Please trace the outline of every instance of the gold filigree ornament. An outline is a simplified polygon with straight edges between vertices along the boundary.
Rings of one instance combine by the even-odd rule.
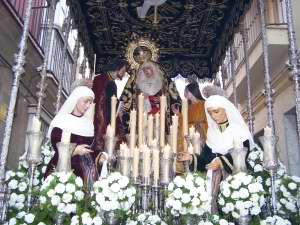
[[[129,43],[126,53],[126,57],[132,69],[137,70],[139,67],[141,65],[145,62],[150,60],[155,62],[158,60],[159,56],[159,49],[156,47],[155,43],[148,39],[143,38],[139,38],[139,39],[133,41]]]

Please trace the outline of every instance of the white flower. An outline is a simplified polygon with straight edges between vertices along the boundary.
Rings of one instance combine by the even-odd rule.
[[[228,211],[233,211],[234,210],[234,206],[233,203],[229,202],[230,203],[226,203],[225,207],[226,207]]]
[[[245,176],[242,182],[243,182],[244,185],[247,185],[251,183],[253,177],[251,176]]]
[[[295,176],[291,176],[291,178],[294,182],[299,183],[300,183],[300,177]]]
[[[16,174],[19,178],[23,178],[25,175],[25,173],[21,172],[17,172]]]
[[[73,196],[72,195],[68,193],[64,193],[62,197],[62,201],[66,203],[70,203],[72,200]]]
[[[25,195],[24,194],[20,194],[19,196],[18,194],[18,198],[17,201],[21,203],[25,202]]]
[[[230,197],[231,194],[230,189],[226,188],[222,190],[222,194],[227,198]]]
[[[144,214],[140,214],[137,218],[138,221],[143,222],[146,220],[146,215]]]
[[[201,203],[200,202],[199,198],[193,198],[192,201],[192,206],[196,207],[197,206]],[[223,198],[223,200],[224,200],[224,199]]]
[[[235,189],[239,189],[241,185],[242,184],[240,180],[236,179],[234,179],[231,183],[231,187]]]
[[[117,183],[113,183],[111,186],[111,190],[116,193],[119,192],[120,188],[119,184]]]
[[[17,222],[16,218],[11,218],[9,221],[8,225],[13,225],[17,224]]]
[[[19,212],[16,216],[16,218],[19,218],[17,219],[23,218],[26,214],[26,212],[24,211]]]
[[[170,192],[174,190],[174,183],[172,182],[170,182],[168,186],[168,191],[170,191]]]
[[[249,193],[247,189],[245,188],[241,188],[239,191],[240,197],[243,199],[245,199],[249,197]]]
[[[17,188],[18,186],[18,181],[14,179],[12,180],[8,183],[9,190],[10,189],[12,189],[13,190]]]
[[[228,222],[224,219],[220,219],[219,221],[219,225],[228,225]]]
[[[75,198],[80,201],[84,198],[84,193],[81,191],[76,191],[75,194]]]
[[[236,219],[237,219],[241,216],[236,212],[232,212],[232,216]]]
[[[59,182],[63,183],[63,184],[67,182],[71,175],[71,173],[68,173],[62,172],[58,174],[59,178]]]
[[[287,209],[293,212],[296,212],[296,207],[293,203],[289,202],[287,202],[285,206]]]
[[[64,193],[65,191],[65,185],[61,183],[58,183],[55,188],[55,191],[60,194]]]
[[[176,176],[173,181],[176,186],[179,187],[179,188],[184,186],[185,180],[180,176]]]
[[[181,189],[180,188],[176,188],[174,192],[173,193],[174,197],[178,199],[180,199],[181,198],[183,193]]]
[[[60,212],[65,212],[66,206],[66,204],[64,203],[59,203],[57,207],[57,210]]]
[[[53,206],[57,206],[60,202],[60,197],[57,195],[53,195],[51,199],[51,203]]]
[[[173,208],[178,211],[180,211],[182,208],[182,204],[179,200],[175,200],[173,203]]]
[[[24,182],[20,182],[19,185],[19,189],[22,193],[23,192],[26,190],[27,186],[28,185]]]
[[[189,194],[183,193],[181,198],[183,203],[186,204],[190,202],[191,200],[191,196]]]
[[[254,166],[254,172],[259,172],[263,171],[263,167],[259,164],[258,164]]]
[[[250,209],[251,216],[252,215],[258,215],[260,212],[261,211],[259,207],[256,206]]]
[[[41,196],[40,195],[39,200],[41,204],[45,204],[47,200],[45,196]]]
[[[76,189],[75,185],[71,183],[67,183],[66,186],[66,192],[70,193],[74,193]]]
[[[40,222],[36,225],[47,225],[45,223],[41,222]]]
[[[94,216],[93,221],[94,225],[102,225],[103,221],[102,221],[101,217],[97,217],[99,216],[95,217]]]
[[[225,202],[224,198],[220,197],[218,202],[220,202],[218,203],[222,206],[224,206]]]
[[[261,184],[259,183],[252,183],[248,185],[249,192],[251,193],[255,193],[259,192],[262,188]]]
[[[121,189],[127,187],[127,186],[129,183],[129,178],[126,176],[122,176],[122,178],[118,181],[120,182],[118,182]]]
[[[33,223],[35,217],[36,216],[30,213],[26,215],[25,215],[24,219],[26,223],[30,224]]]
[[[288,186],[288,187],[290,190],[294,190],[298,187],[297,186],[296,184],[292,182],[293,183],[289,183]]]
[[[52,189],[51,189],[47,192],[47,196],[51,198],[52,197],[55,195],[55,191]]]
[[[81,178],[79,177],[78,176],[75,180],[75,184],[79,187],[82,187],[83,186],[83,182]]]

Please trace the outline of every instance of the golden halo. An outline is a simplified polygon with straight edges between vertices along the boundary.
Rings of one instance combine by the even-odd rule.
[[[148,39],[143,38],[139,38],[139,39],[134,41],[130,43],[129,44],[126,51],[126,57],[132,69],[133,69],[137,70],[141,64],[145,62],[150,60],[155,62],[157,61],[159,56],[158,54],[159,50],[155,45],[156,44]]]

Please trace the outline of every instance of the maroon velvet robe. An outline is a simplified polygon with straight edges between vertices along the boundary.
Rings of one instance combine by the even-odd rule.
[[[98,179],[98,169],[96,165],[99,165],[98,161],[101,155],[101,152],[93,151],[92,153],[81,156],[77,155],[71,157],[71,168],[76,176],[78,176],[82,178],[84,182],[85,187],[90,190],[92,183]],[[57,165],[59,155],[58,150],[56,144],[61,141],[62,130],[60,128],[54,127],[51,133],[51,143],[52,147],[55,152],[54,156],[50,161],[48,165],[45,173],[45,177],[46,177],[53,172]],[[90,145],[93,143],[94,137],[87,137],[74,134],[71,134],[71,143],[75,143],[78,145],[85,144]]]

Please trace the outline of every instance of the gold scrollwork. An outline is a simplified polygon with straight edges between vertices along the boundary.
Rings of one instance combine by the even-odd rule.
[[[137,70],[141,64],[145,62],[150,60],[155,62],[158,60],[159,56],[159,50],[156,46],[155,43],[148,39],[142,38],[140,38],[134,41],[133,41],[128,45],[126,53],[126,57],[132,69]]]

